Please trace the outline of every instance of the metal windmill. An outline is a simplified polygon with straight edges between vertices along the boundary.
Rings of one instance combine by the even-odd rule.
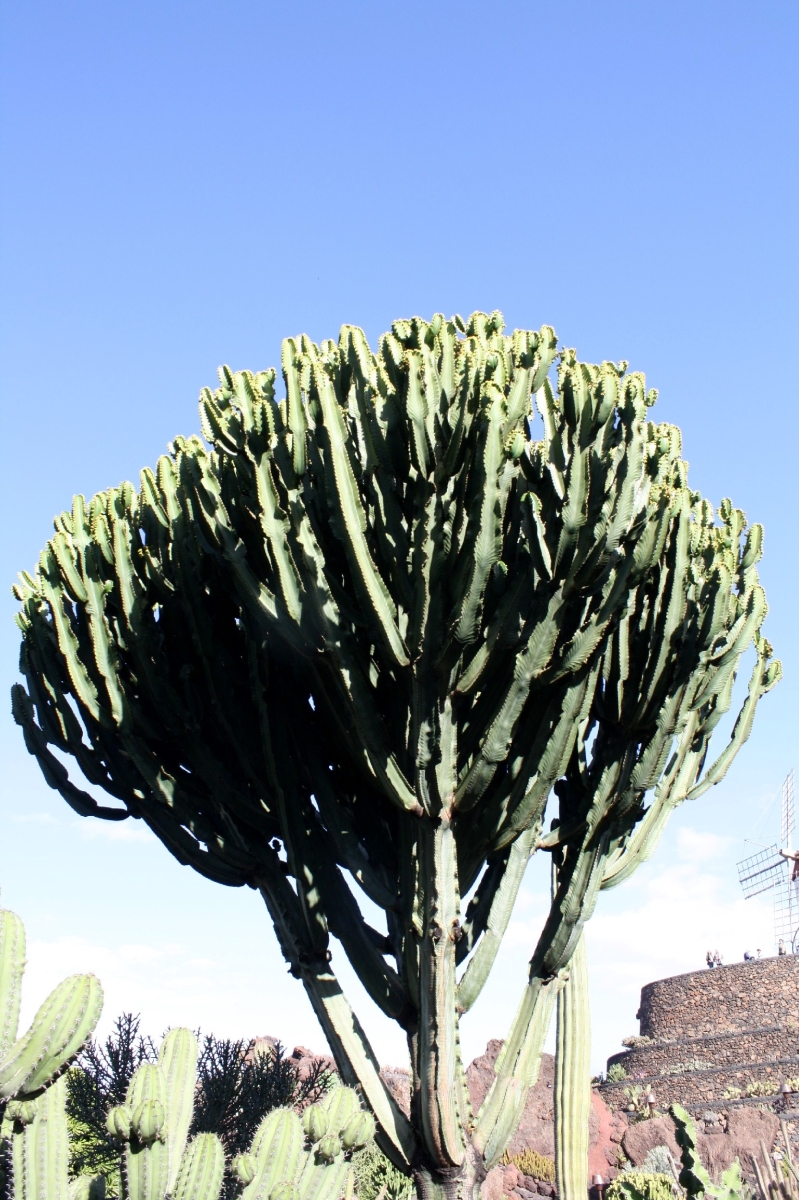
[[[792,768],[782,784],[780,845],[772,845],[737,863],[740,884],[747,899],[772,889],[774,896],[774,935],[776,945],[780,942],[793,953],[799,952],[799,854],[793,850],[793,836],[795,823],[794,772]]]

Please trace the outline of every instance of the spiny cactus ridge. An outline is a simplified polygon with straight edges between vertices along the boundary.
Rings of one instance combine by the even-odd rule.
[[[757,574],[763,532],[725,499],[717,511],[689,486],[678,428],[647,419],[656,395],[625,363],[585,364],[546,327],[505,335],[499,312],[396,321],[373,354],[361,329],[344,325],[338,342],[291,338],[282,344],[284,399],[276,400],[276,372],[220,371],[220,388],[201,395],[203,440],[179,437],[139,485],[112,488],[62,514],[34,574],[20,577],[23,685],[14,688],[13,712],[48,781],[82,815],[143,819],[180,861],[225,884],[256,886],[266,902],[291,971],[304,983],[345,1082],[358,1085],[378,1121],[381,1148],[425,1190],[476,1179],[506,1148],[534,1080],[558,990],[601,888],[617,885],[651,854],[674,807],[720,781],[749,734],[757,703],[781,676],[762,631],[767,602]],[[556,878],[552,901],[488,1097],[473,1115],[459,1052],[459,1022],[482,991],[504,934],[528,860],[538,850],[553,855]],[[330,967],[330,936],[337,938],[374,1002],[407,1032],[418,1091],[409,1120],[380,1079],[377,1060]],[[752,646],[755,666],[729,744],[711,763],[710,737],[730,705],[741,657]],[[115,802],[102,806],[68,776],[64,754]],[[385,933],[369,925],[354,899],[351,883],[385,913]]]
[[[166,1034],[160,1048],[157,1063],[142,1063],[131,1078],[124,1104],[113,1107],[108,1113],[107,1126],[110,1133],[124,1144],[122,1168],[126,1200],[219,1200],[224,1172],[224,1150],[220,1139],[214,1133],[199,1134],[187,1145],[194,1104],[198,1047],[195,1035],[188,1029],[175,1028]]]

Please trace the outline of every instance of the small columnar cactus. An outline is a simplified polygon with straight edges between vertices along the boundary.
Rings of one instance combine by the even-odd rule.
[[[128,1088],[125,1104],[113,1108],[108,1112],[107,1127],[112,1135],[125,1143],[122,1170],[126,1200],[163,1200],[167,1195],[173,1200],[217,1200],[221,1191],[224,1171],[224,1151],[220,1140],[214,1133],[199,1134],[187,1147],[196,1083],[197,1039],[188,1029],[170,1030],[162,1042],[157,1063],[144,1063],[135,1071]]]
[[[92,975],[73,975],[57,986],[37,1012],[27,1033],[17,1040],[22,978],[25,964],[25,933],[23,923],[16,914],[7,910],[0,910],[0,1105],[12,1099],[28,1100],[36,1096],[61,1073],[78,1052],[97,1024],[102,1009],[103,993],[99,980]]]
[[[10,1196],[15,1200],[105,1200],[105,1182],[104,1177],[87,1175],[71,1181],[68,1176],[69,1138],[66,1110],[66,1079],[62,1076],[35,1100],[12,1101],[7,1105],[4,1124],[12,1146],[13,1182]]]
[[[583,1200],[588,1191],[589,1120],[591,1111],[589,986],[584,932],[573,954],[566,981],[557,998],[557,1031],[554,1108],[557,1188],[560,1200]]]
[[[76,1055],[95,1027],[102,1009],[103,995],[99,980],[92,975],[73,975],[59,984],[38,1010],[29,1029],[21,1038],[17,1037],[26,942],[24,924],[14,912],[0,909],[0,1195],[7,1191],[6,1170],[13,1146],[18,1149],[13,1131],[21,1132],[18,1117],[24,1116],[26,1123],[34,1123],[37,1110],[34,1100],[53,1082]],[[38,1130],[43,1120],[40,1113]]]
[[[234,1171],[245,1186],[240,1200],[339,1200],[344,1194],[351,1195],[353,1183],[350,1155],[365,1146],[374,1135],[375,1123],[371,1115],[361,1109],[357,1094],[352,1088],[337,1086],[332,1089],[322,1101],[305,1109],[301,1120],[290,1108],[276,1109],[265,1117],[255,1135],[250,1151],[234,1159]]]

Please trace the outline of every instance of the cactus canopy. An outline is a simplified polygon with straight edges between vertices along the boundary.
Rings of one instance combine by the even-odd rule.
[[[36,571],[18,584],[24,684],[14,688],[13,712],[48,781],[81,815],[143,819],[178,859],[217,881],[260,889],[292,972],[304,982],[346,1083],[359,1084],[379,1123],[381,1144],[397,1164],[413,1170],[422,1193],[468,1189],[505,1150],[535,1076],[555,996],[600,889],[622,881],[651,852],[672,809],[721,779],[750,730],[757,702],[781,674],[761,633],[767,603],[757,575],[763,532],[725,499],[717,511],[688,485],[679,429],[647,419],[656,395],[625,363],[586,364],[558,345],[551,327],[505,335],[499,312],[468,319],[397,320],[373,354],[361,330],[345,325],[337,342],[287,338],[281,351],[285,399],[276,399],[276,372],[220,371],[221,388],[201,393],[202,439],[178,438],[136,489],[126,482],[61,515]],[[556,869],[551,908],[530,962],[520,1002],[482,1110],[472,1113],[460,1059],[458,1026],[487,980],[530,855],[551,853]],[[329,962],[331,936],[339,941],[375,1004],[407,1031],[414,1085],[410,1119],[401,1112],[379,1077],[376,1059]],[[712,731],[728,709],[741,656],[753,646],[754,668],[731,739],[711,766],[706,762]],[[100,805],[66,772],[64,755],[117,803]],[[385,914],[385,929],[371,927],[354,899],[359,890]]]

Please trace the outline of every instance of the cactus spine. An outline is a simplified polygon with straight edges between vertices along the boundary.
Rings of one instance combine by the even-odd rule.
[[[343,1195],[352,1191],[350,1155],[368,1143],[374,1134],[375,1126],[372,1116],[362,1110],[356,1092],[348,1087],[336,1086],[329,1091],[323,1100],[305,1110],[301,1121],[291,1109],[277,1109],[265,1117],[256,1133],[249,1153],[239,1156],[233,1165],[236,1173],[245,1186],[240,1200],[340,1200]]]
[[[568,977],[557,997],[557,1029],[554,1100],[556,1177],[559,1200],[585,1200],[589,1186],[588,1173],[589,1121],[591,1108],[590,1061],[590,1015],[585,935],[583,931],[568,968]]]
[[[256,886],[266,903],[291,972],[304,984],[346,1083],[357,1084],[378,1122],[380,1146],[426,1195],[469,1193],[508,1145],[535,1077],[558,989],[602,888],[621,883],[653,850],[672,811],[721,779],[749,734],[758,703],[781,676],[762,631],[767,607],[757,572],[763,533],[725,498],[717,510],[690,487],[678,428],[648,419],[657,395],[624,363],[585,364],[546,327],[506,334],[500,312],[398,321],[372,351],[361,329],[344,325],[337,342],[287,338],[280,357],[286,398],[276,398],[276,371],[220,371],[220,387],[201,393],[201,438],[177,438],[156,468],[61,515],[34,573],[19,580],[22,684],[13,689],[13,712],[47,779],[82,816],[144,819],[178,859],[223,884]],[[481,1112],[472,1113],[459,1051],[459,1024],[486,984],[531,854],[550,853],[558,863],[555,893]],[[408,1119],[381,1080],[376,1057],[331,968],[330,936],[337,938],[372,1000],[406,1031],[417,1090]],[[712,761],[710,738],[730,704],[741,657],[753,646],[755,664],[728,746]],[[103,807],[68,776],[63,756],[117,801]],[[372,927],[354,897],[356,888],[385,913],[385,931]]]
[[[224,1170],[224,1153],[220,1139],[212,1134],[200,1134],[187,1147],[196,1083],[197,1039],[190,1030],[178,1028],[167,1032],[159,1050],[158,1063],[141,1063],[131,1078],[124,1104],[111,1109],[106,1120],[109,1132],[124,1143],[122,1174],[125,1200],[163,1200],[168,1196],[175,1200],[217,1200],[221,1190]]]

